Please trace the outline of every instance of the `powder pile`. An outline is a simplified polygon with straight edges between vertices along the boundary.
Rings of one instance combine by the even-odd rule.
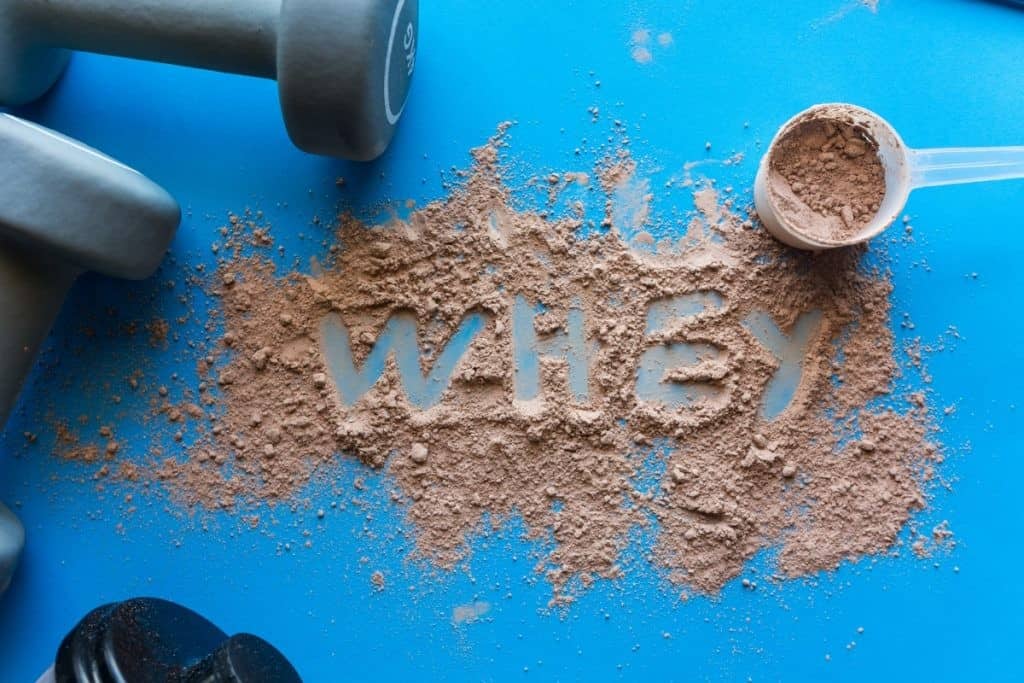
[[[773,149],[770,159],[768,184],[776,205],[801,232],[827,242],[838,242],[854,236],[870,223],[885,196],[885,174],[878,152],[878,144],[863,127],[843,120],[838,115],[834,118],[815,117],[798,123],[785,133]]]
[[[234,511],[290,499],[315,479],[330,479],[340,456],[388,471],[417,540],[417,553],[448,568],[465,558],[472,536],[517,515],[544,552],[535,569],[552,583],[555,603],[571,601],[578,587],[629,571],[630,545],[640,529],[656,530],[654,546],[642,554],[680,585],[715,593],[761,549],[779,546],[779,573],[797,577],[892,547],[914,510],[924,507],[926,480],[942,454],[929,440],[929,418],[923,395],[891,396],[897,369],[890,326],[890,285],[883,273],[864,271],[858,248],[815,255],[790,251],[731,209],[710,184],[697,191],[695,211],[683,237],[631,250],[616,225],[615,193],[634,180],[635,164],[623,154],[594,169],[600,181],[581,188],[578,171],[546,179],[560,192],[583,191],[565,215],[516,208],[498,155],[505,142],[502,133],[474,153],[474,165],[452,194],[386,226],[369,228],[350,216],[341,216],[330,259],[306,272],[276,272],[266,230],[239,218],[228,229],[216,286],[223,310],[224,336],[200,363],[199,405],[159,407],[169,420],[200,422],[195,442],[151,466],[130,467],[131,480],[160,480],[181,502]],[[782,413],[765,418],[765,398],[783,362],[750,327],[751,316],[766,316],[780,335],[807,338],[798,387]],[[514,333],[537,338],[537,386],[524,398]],[[365,386],[339,384],[338,339],[346,341]],[[421,382],[413,389],[402,351],[418,348]],[[389,329],[391,349],[379,378],[369,369]],[[431,373],[459,350],[449,386]],[[583,341],[584,361],[568,350],[573,333]],[[462,348],[455,330],[476,324]],[[525,302],[531,307],[526,328],[516,310]],[[653,366],[653,384],[640,379]],[[650,311],[670,312],[657,321]]]

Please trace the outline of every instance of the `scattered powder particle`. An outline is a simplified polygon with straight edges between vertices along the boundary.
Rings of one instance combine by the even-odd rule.
[[[381,571],[377,570],[372,573],[371,578],[371,582],[375,590],[379,591],[383,591],[385,587],[385,579],[384,575]]]
[[[151,347],[158,348],[166,348],[168,343],[168,336],[170,328],[168,321],[159,318],[153,320],[146,325],[146,329],[149,334],[149,343]]]
[[[821,28],[839,21],[843,19],[850,14],[860,9],[868,9],[872,14],[877,14],[878,6],[878,0],[850,0],[830,14],[811,23],[812,27],[817,28]]]
[[[452,623],[456,626],[475,622],[484,616],[489,612],[491,607],[490,603],[481,601],[471,603],[454,607],[452,613]]]
[[[864,128],[850,121],[841,108],[810,113],[806,119],[790,124],[773,148],[769,162],[768,189],[775,205],[793,225],[807,235],[826,242],[839,242],[857,235],[874,218],[885,195],[885,174],[878,152],[878,144]]]
[[[62,451],[61,456],[65,459],[71,461],[77,461],[87,463],[93,463],[100,459],[100,452],[98,447],[94,445],[86,445],[84,446],[78,446]]]
[[[641,253],[628,248],[616,203],[621,187],[638,185],[635,163],[625,154],[599,165],[594,196],[606,230],[578,234],[588,226],[582,213],[556,218],[516,207],[499,158],[502,134],[472,154],[476,163],[450,195],[373,230],[346,214],[338,219],[338,252],[314,274],[279,272],[257,239],[255,254],[226,247],[220,272],[237,274],[233,287],[217,287],[225,331],[218,357],[200,365],[202,377],[218,362],[219,389],[209,395],[219,419],[178,457],[168,457],[147,474],[141,465],[131,473],[143,482],[157,476],[180,501],[213,509],[232,509],[291,499],[318,476],[331,478],[339,454],[388,471],[415,535],[418,554],[451,568],[467,555],[471,537],[517,515],[546,554],[535,570],[552,583],[555,603],[572,601],[574,586],[623,576],[631,568],[625,552],[634,528],[658,524],[658,542],[648,557],[680,585],[714,594],[765,546],[779,547],[779,573],[798,577],[891,548],[912,513],[926,504],[923,471],[941,456],[929,439],[929,412],[923,395],[899,408],[867,408],[892,392],[896,372],[887,277],[861,267],[862,248],[815,255],[788,250],[707,192],[697,195],[698,211],[684,237]],[[769,320],[779,336],[807,338],[794,393],[780,413],[764,417],[771,382],[785,362],[750,328],[750,320]],[[531,383],[514,372],[523,334],[530,338]],[[240,219],[226,231],[230,242],[251,229]],[[565,351],[573,334],[581,340],[579,355]],[[169,408],[183,423],[194,417],[188,410]],[[381,589],[385,576],[377,571],[370,580]],[[668,312],[657,324],[651,311]]]
[[[649,180],[635,177],[635,164],[630,158],[610,160],[599,171],[601,185],[609,195],[606,202],[606,213],[603,227],[615,226],[625,234],[640,232],[649,221],[650,215],[650,206],[653,199]]]
[[[652,62],[653,56],[649,49],[643,46],[637,46],[632,49],[631,54],[634,61],[640,64],[646,64]]]
[[[651,41],[651,34],[649,30],[641,28],[633,32],[631,36],[631,56],[634,61],[640,64],[649,64],[653,59],[653,54],[648,46]],[[671,34],[663,33],[658,36],[659,45],[665,47],[671,43]],[[668,36],[668,42],[665,42],[665,36]]]
[[[410,456],[413,462],[421,465],[426,464],[428,455],[428,448],[421,443],[414,443],[411,447],[410,452]]]
[[[693,192],[694,204],[702,216],[707,216],[713,221],[718,221],[721,217],[717,191],[712,187],[707,187]]]
[[[55,455],[63,460],[90,463],[100,461],[100,448],[94,444],[81,444],[79,435],[70,429],[66,423],[60,422],[53,426],[56,434]]]
[[[743,152],[737,152],[732,155],[723,161],[722,164],[725,166],[731,166],[740,164],[744,161],[745,155]]]

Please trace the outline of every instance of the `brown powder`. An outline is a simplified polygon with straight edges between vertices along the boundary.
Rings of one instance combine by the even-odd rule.
[[[168,337],[170,330],[170,325],[166,320],[158,318],[151,321],[146,325],[146,329],[149,334],[149,345],[155,348],[167,348],[168,342]]]
[[[862,127],[845,121],[838,117],[831,119],[813,118],[797,124],[780,139],[771,152],[768,182],[775,204],[797,228],[809,236],[829,242],[843,241],[854,236],[867,226],[876,214],[885,195],[885,174],[878,152],[878,144]]]
[[[651,31],[645,28],[641,28],[634,31],[631,35],[630,42],[632,59],[639,64],[648,64],[654,60],[654,55],[651,49],[652,41],[652,35]],[[671,47],[674,41],[672,34],[669,32],[660,32],[657,37],[657,46],[660,48],[667,48]]]
[[[709,184],[697,190],[697,209],[683,237],[634,251],[623,242],[616,224],[616,194],[636,184],[634,162],[623,154],[602,164],[590,195],[603,218],[590,219],[583,201],[559,219],[515,208],[499,162],[500,135],[477,151],[464,185],[402,221],[371,229],[349,216],[341,216],[333,259],[304,272],[277,273],[268,253],[269,232],[252,220],[232,219],[216,281],[226,326],[221,345],[199,364],[203,404],[211,406],[211,429],[201,428],[184,458],[167,457],[148,475],[131,468],[133,479],[159,478],[183,502],[230,510],[290,499],[316,476],[330,479],[339,455],[389,472],[423,556],[449,568],[466,555],[469,537],[518,514],[548,554],[535,566],[554,586],[556,603],[572,600],[571,587],[628,572],[627,551],[634,530],[657,524],[657,541],[647,556],[681,584],[714,593],[764,547],[780,546],[779,570],[789,576],[803,575],[891,547],[913,511],[925,505],[924,470],[942,458],[928,439],[928,415],[921,394],[909,403],[890,396],[897,371],[890,327],[890,285],[882,273],[862,270],[860,248],[815,255],[792,252],[734,212]],[[798,386],[784,411],[767,420],[763,405],[783,361],[752,331],[751,318],[765,315],[781,336],[807,337]],[[355,371],[367,371],[385,329],[395,333],[380,378],[368,373],[361,396],[349,378],[340,385],[338,339],[347,333]],[[523,347],[513,333],[537,337],[537,388],[524,393],[514,360]],[[450,386],[430,374],[460,342],[455,330],[475,320],[478,327],[452,371]],[[412,391],[400,371],[402,348],[420,356],[413,367],[428,378]],[[157,410],[184,423],[203,415],[165,402]],[[587,363],[566,351],[573,333],[585,340]],[[517,327],[517,301],[529,307],[528,325]],[[641,390],[638,377],[653,368],[654,383]],[[584,390],[572,383],[584,366]],[[885,397],[891,407],[870,407]]]
[[[490,610],[491,606],[488,602],[478,601],[469,604],[457,606],[452,610],[452,624],[457,626],[474,623],[487,615]]]

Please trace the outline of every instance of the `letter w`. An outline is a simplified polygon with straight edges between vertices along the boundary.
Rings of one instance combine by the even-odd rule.
[[[468,314],[437,357],[430,369],[424,374],[421,369],[416,320],[412,313],[400,312],[390,317],[361,367],[357,368],[352,354],[349,331],[339,315],[333,313],[325,316],[320,326],[322,350],[327,366],[343,403],[348,406],[353,405],[378,382],[383,374],[387,360],[393,353],[408,401],[422,411],[435,406],[441,399],[459,362],[472,342],[487,323],[487,316],[479,313]]]

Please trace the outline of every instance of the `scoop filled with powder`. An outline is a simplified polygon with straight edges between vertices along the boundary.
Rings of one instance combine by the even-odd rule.
[[[791,246],[812,251],[859,244],[873,238],[889,226],[903,210],[912,190],[926,187],[1024,178],[1024,146],[909,149],[891,124],[873,112],[850,104],[821,104],[801,112],[782,126],[761,162],[755,182],[755,204],[762,224],[779,240]]]
[[[858,121],[858,108],[842,105],[821,105],[803,112],[782,127],[766,155],[758,175],[758,210],[762,215],[769,214],[766,224],[779,222],[781,230],[772,229],[773,233],[795,233],[796,243],[782,235],[775,235],[794,246],[814,249],[853,243],[870,227],[886,197],[886,173],[879,151],[879,143],[866,125]]]

